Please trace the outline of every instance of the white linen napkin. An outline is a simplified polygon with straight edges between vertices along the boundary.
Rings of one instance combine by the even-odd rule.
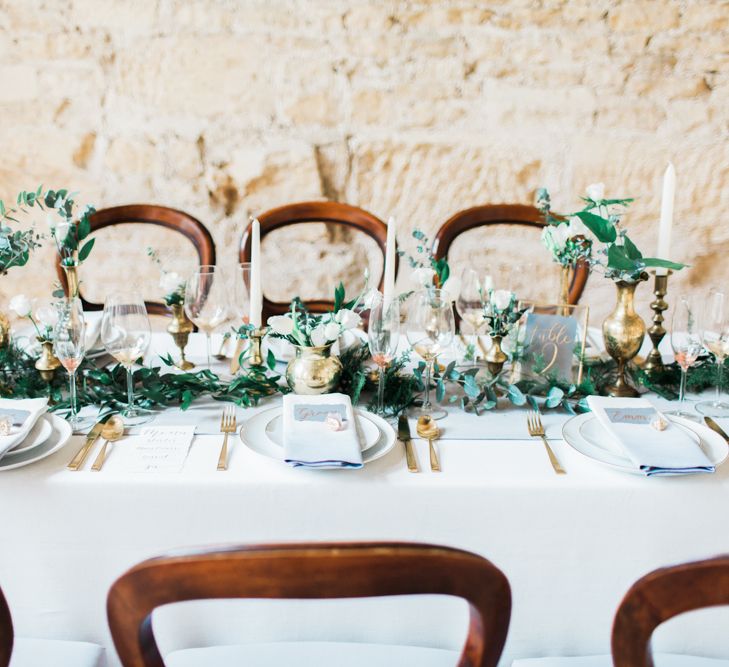
[[[9,417],[11,421],[10,435],[0,436],[0,458],[22,441],[26,437],[37,421],[47,410],[48,398],[38,398],[36,399],[0,399],[0,417]]]
[[[648,400],[640,398],[619,398],[588,396],[587,401],[588,405],[606,432],[606,437],[611,437],[637,467],[647,476],[672,475],[705,472],[714,472],[714,467],[694,439],[679,426],[666,419]],[[651,425],[659,419],[664,419],[668,424],[664,431],[658,430]]]
[[[283,399],[283,429],[284,453],[286,462],[295,467],[332,468],[362,468],[361,443],[350,398],[344,394],[330,394],[315,396],[307,396],[288,394]]]

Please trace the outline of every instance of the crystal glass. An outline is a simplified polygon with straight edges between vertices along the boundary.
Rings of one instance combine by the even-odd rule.
[[[206,336],[208,369],[211,369],[211,336],[214,330],[226,321],[229,307],[224,272],[217,266],[203,265],[191,275],[186,285],[184,309],[188,317]]]
[[[414,293],[409,302],[406,322],[407,338],[414,350],[422,357],[426,364],[425,389],[423,402],[420,407],[410,411],[411,416],[418,417],[427,414],[434,419],[441,419],[448,414],[444,409],[434,409],[430,401],[430,383],[436,356],[450,346],[455,332],[454,314],[449,294],[437,289],[425,289]]]
[[[675,305],[672,319],[671,334],[671,343],[676,361],[681,369],[681,375],[679,395],[679,408],[666,414],[697,420],[696,414],[685,409],[686,382],[688,369],[695,364],[703,348],[700,326],[697,316],[697,310],[694,303],[687,297],[681,297]]]
[[[106,298],[101,327],[101,340],[107,352],[126,368],[127,374],[127,384],[128,406],[120,413],[127,425],[132,426],[143,424],[153,419],[152,411],[134,406],[133,379],[132,365],[146,353],[151,339],[151,326],[143,299],[138,293],[125,294],[115,293]]]
[[[460,290],[456,303],[456,309],[462,320],[469,325],[473,349],[478,345],[478,338],[485,324],[484,305],[486,290],[476,271],[466,267],[462,273]]]
[[[250,310],[250,280],[251,264],[247,262],[241,263],[234,269],[231,290],[232,302],[230,306],[231,311],[230,315],[236,326],[248,323]]]
[[[704,347],[715,356],[718,375],[717,379],[716,392],[714,400],[698,402],[695,407],[702,414],[714,417],[729,417],[729,403],[721,400],[724,364],[729,352],[729,294],[712,288],[704,305],[701,323]]]
[[[385,377],[386,368],[396,355],[399,338],[400,326],[400,316],[399,299],[394,299],[386,304],[381,294],[376,299],[370,311],[368,329],[368,337],[369,349],[373,360],[378,367],[379,371],[376,414],[384,415],[384,399]]]
[[[58,315],[53,334],[54,341],[53,346],[54,353],[67,372],[69,379],[70,413],[68,421],[74,431],[79,431],[90,425],[93,420],[80,418],[78,414],[76,379],[76,373],[84,358],[86,350],[85,338],[86,334],[86,326],[80,299],[65,300],[58,305]]]

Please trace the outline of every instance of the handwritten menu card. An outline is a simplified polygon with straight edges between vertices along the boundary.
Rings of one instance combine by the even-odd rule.
[[[192,442],[195,430],[194,424],[186,426],[153,426],[142,428],[138,434],[127,439],[126,445],[131,449],[128,467],[130,472],[181,472]]]

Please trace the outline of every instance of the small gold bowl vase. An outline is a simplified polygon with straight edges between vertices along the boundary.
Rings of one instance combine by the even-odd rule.
[[[295,346],[295,357],[288,363],[286,371],[286,379],[289,386],[295,394],[308,395],[317,395],[335,392],[340,382],[342,370],[342,365],[338,357],[332,356],[331,351],[332,344],[316,347]]]

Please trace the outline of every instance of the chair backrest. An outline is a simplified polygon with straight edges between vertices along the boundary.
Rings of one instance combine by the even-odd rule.
[[[0,667],[8,667],[10,660],[13,646],[14,634],[11,616],[7,603],[2,591],[0,589]]]
[[[458,212],[446,221],[437,232],[433,242],[432,251],[437,259],[447,257],[452,244],[458,236],[467,231],[481,226],[498,225],[516,225],[535,228],[540,231],[546,224],[540,210],[535,207],[521,204],[489,204],[471,208]],[[589,273],[589,268],[585,263],[581,263],[575,270],[569,292],[569,304],[573,305],[578,303],[584,289]]]
[[[654,631],[660,624],[682,613],[713,606],[729,605],[729,555],[716,558],[669,567],[656,570],[643,577],[632,586],[623,599],[615,616],[612,633],[612,654],[615,667],[654,667],[651,648],[651,638]]]
[[[151,614],[156,607],[175,602],[203,599],[257,598],[262,599],[330,599],[422,594],[439,594],[459,597],[468,601],[470,612],[468,636],[458,664],[462,667],[495,667],[501,654],[508,630],[511,606],[510,587],[504,574],[486,559],[465,551],[423,544],[377,543],[323,543],[236,547],[224,550],[206,551],[147,560],[132,568],[113,584],[107,600],[107,612],[112,636],[123,667],[165,667],[152,632]]]
[[[164,206],[141,204],[112,207],[96,211],[90,218],[91,234],[106,227],[128,223],[147,223],[163,227],[182,234],[192,242],[198,255],[200,265],[214,265],[216,261],[215,246],[211,234],[201,222],[187,213]],[[156,315],[166,315],[170,312],[162,302],[146,302],[148,313]],[[103,304],[89,302],[79,293],[85,311],[103,310]],[[65,274],[58,259],[57,264],[57,273],[65,290],[67,287]]]
[[[381,290],[384,277],[384,257],[386,249],[387,225],[374,215],[360,208],[339,202],[324,201],[295,203],[269,210],[259,215],[261,242],[267,234],[277,229],[292,225],[306,223],[325,223],[341,225],[359,230],[373,239],[381,250],[383,257],[383,274],[377,284]],[[272,315],[278,315],[288,312],[290,306],[289,302],[273,302],[263,295],[263,323]],[[240,262],[250,262],[251,250],[250,223],[242,235],[240,251]],[[333,308],[333,301],[324,299],[304,302],[311,312],[325,312]]]

